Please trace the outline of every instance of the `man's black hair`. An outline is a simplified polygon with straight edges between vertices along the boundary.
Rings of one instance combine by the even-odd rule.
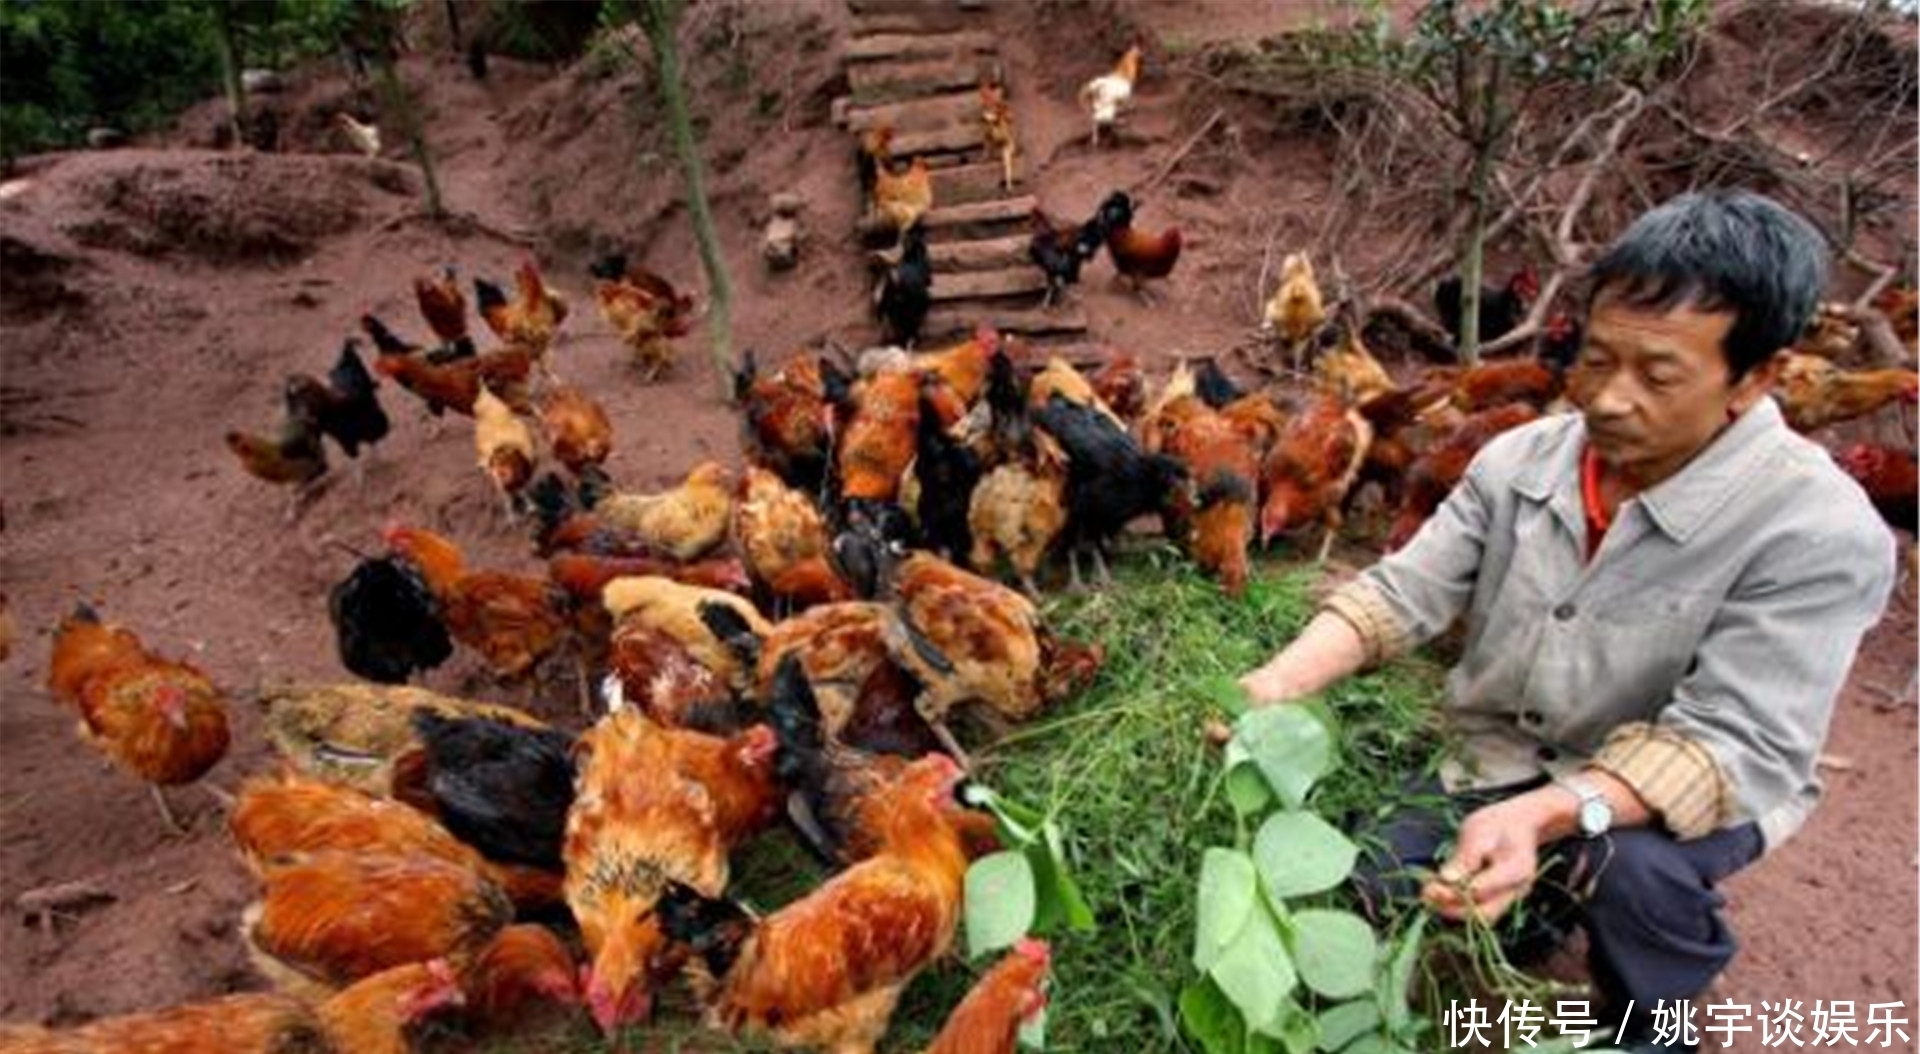
[[[1730,312],[1735,319],[1721,345],[1734,381],[1799,339],[1825,286],[1827,247],[1822,236],[1808,221],[1765,196],[1740,190],[1711,190],[1680,195],[1638,218],[1607,250],[1591,270],[1587,310],[1605,293],[1634,308],[1665,312],[1683,304],[1704,312]]]

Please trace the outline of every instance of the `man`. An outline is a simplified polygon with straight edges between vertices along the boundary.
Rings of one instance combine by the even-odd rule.
[[[1419,893],[1442,916],[1496,918],[1557,875],[1589,936],[1591,971],[1614,1028],[1631,1012],[1628,1049],[1675,1050],[1671,1018],[1652,1014],[1657,1002],[1696,998],[1734,955],[1714,884],[1789,838],[1820,794],[1815,768],[1836,699],[1861,638],[1887,602],[1895,568],[1894,543],[1861,492],[1820,447],[1790,432],[1767,391],[1823,288],[1825,247],[1812,226],[1770,200],[1745,192],[1713,192],[1679,197],[1640,218],[1592,268],[1585,347],[1567,382],[1580,413],[1551,417],[1500,436],[1483,449],[1454,493],[1412,542],[1334,593],[1298,639],[1241,682],[1257,705],[1312,695],[1352,672],[1418,645],[1465,618],[1465,652],[1449,678],[1445,710],[1465,749],[1443,769],[1443,786],[1466,816],[1443,859],[1449,824],[1433,813],[1409,812],[1387,824],[1376,889]],[[1440,865],[1423,887],[1411,876]]]

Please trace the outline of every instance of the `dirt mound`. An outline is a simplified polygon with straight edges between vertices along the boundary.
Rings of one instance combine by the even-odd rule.
[[[83,246],[149,257],[183,257],[224,267],[256,263],[287,264],[311,253],[323,239],[350,231],[412,193],[410,173],[394,165],[356,160],[249,154],[217,154],[186,158],[134,151],[108,155],[116,164],[98,165],[74,186],[92,214],[69,225],[70,234]]]
[[[0,235],[0,273],[6,274],[6,281],[0,284],[0,322],[9,325],[26,325],[63,311],[77,309],[85,305],[87,296],[68,281],[76,266],[74,261],[12,236]]]

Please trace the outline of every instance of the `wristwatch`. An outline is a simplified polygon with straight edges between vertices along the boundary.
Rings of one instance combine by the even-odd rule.
[[[1605,833],[1611,828],[1613,820],[1613,810],[1602,792],[1590,780],[1578,775],[1571,775],[1558,779],[1559,786],[1578,797],[1579,802],[1577,816],[1580,831],[1585,838],[1595,838]]]

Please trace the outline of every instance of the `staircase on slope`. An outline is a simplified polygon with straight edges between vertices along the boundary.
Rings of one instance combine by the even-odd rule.
[[[892,150],[897,163],[923,155],[932,169],[935,206],[924,219],[935,276],[932,292],[934,308],[921,334],[930,342],[970,332],[983,321],[1003,332],[1035,337],[1074,338],[1087,330],[1086,316],[1076,304],[1042,309],[1046,277],[1028,260],[1029,220],[1038,199],[1023,190],[1020,157],[1016,157],[1014,191],[1004,188],[999,156],[988,156],[980,116],[978,87],[983,77],[1000,80],[1002,72],[993,35],[981,28],[981,3],[913,0],[849,0],[854,30],[841,55],[851,92],[835,104],[839,121],[855,136],[881,123],[894,128]]]

